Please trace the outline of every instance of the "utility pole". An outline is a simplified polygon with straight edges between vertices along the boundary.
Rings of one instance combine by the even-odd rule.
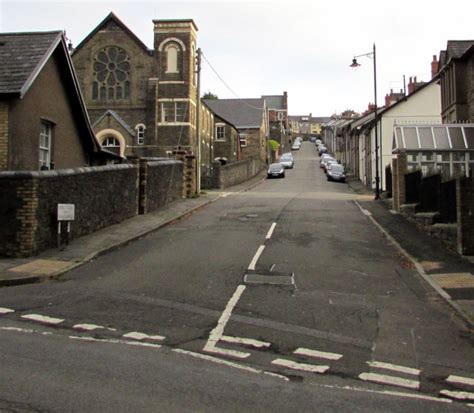
[[[201,189],[201,132],[200,128],[201,102],[200,94],[201,56],[201,50],[202,49],[198,48],[196,54],[196,62],[195,73],[197,77],[196,92],[197,97],[196,106],[196,132],[197,148],[196,183],[196,193],[199,194]]]

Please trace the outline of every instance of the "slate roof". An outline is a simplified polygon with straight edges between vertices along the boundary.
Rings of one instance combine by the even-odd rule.
[[[289,118],[290,121],[304,122],[317,123],[327,123],[331,121],[331,117],[314,117],[306,115],[290,115]]]
[[[62,31],[54,31],[50,32],[1,33],[0,34],[0,94],[9,94],[23,96],[41,70],[53,51],[61,41],[62,35]]]
[[[269,95],[265,96],[261,97],[266,100],[267,106],[268,109],[272,110],[285,110],[284,106],[283,105],[283,96],[281,95]]]
[[[105,113],[98,118],[93,125],[93,127],[94,127],[100,123],[106,116],[111,116],[128,132],[131,136],[135,136],[135,132],[133,128],[129,125],[127,123],[122,117],[120,117],[118,113],[110,109],[105,111]]]
[[[218,116],[223,119],[228,121],[239,129],[255,129],[261,127],[264,119],[265,99],[220,99],[216,100],[206,99],[202,101]]]
[[[447,42],[447,47],[446,51],[449,59],[457,58],[461,58],[466,52],[470,47],[474,45],[474,40],[451,40]]]
[[[125,31],[138,45],[140,47],[149,54],[152,55],[154,50],[150,50],[113,12],[110,12],[79,44],[78,44],[74,50],[73,54],[75,53],[91,39],[94,35],[111,22],[114,23]]]

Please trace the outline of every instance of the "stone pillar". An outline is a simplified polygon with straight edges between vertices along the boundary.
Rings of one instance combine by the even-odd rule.
[[[0,171],[8,170],[9,133],[9,106],[7,102],[0,102]]]
[[[407,156],[405,152],[401,152],[397,154],[396,159],[392,159],[392,192],[393,190],[392,199],[393,209],[400,213],[401,205],[406,204],[406,196],[405,175],[407,172]]]
[[[34,177],[23,179],[17,188],[17,198],[22,204],[18,209],[16,215],[16,219],[18,223],[18,230],[16,235],[17,249],[17,256],[27,257],[36,254],[36,232],[38,223],[37,220],[38,196],[38,179]]]
[[[148,165],[148,161],[145,159],[139,159],[139,180],[138,203],[138,214],[147,214],[148,205],[147,198],[147,187]]]
[[[183,187],[183,194],[185,198],[192,198],[196,194],[197,190],[196,172],[197,162],[196,156],[192,154],[187,154],[184,161],[183,180],[184,178]]]
[[[460,254],[465,255],[474,255],[474,180],[471,176],[470,178],[458,178],[456,181],[456,198],[457,220],[457,249]]]

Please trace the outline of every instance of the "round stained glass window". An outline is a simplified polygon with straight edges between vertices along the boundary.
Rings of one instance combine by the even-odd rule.
[[[125,50],[116,46],[110,46],[103,49],[97,53],[94,59],[93,66],[94,76],[95,80],[92,87],[92,99],[108,100],[128,98],[130,91],[130,85],[129,78],[131,66],[129,58]]]

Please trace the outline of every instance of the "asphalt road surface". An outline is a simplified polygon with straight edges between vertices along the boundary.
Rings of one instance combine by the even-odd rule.
[[[248,192],[224,193],[218,200],[186,218],[66,274],[60,281],[0,289],[0,411],[294,411],[469,411],[474,400],[474,353],[471,336],[459,319],[373,225],[357,204],[357,196],[345,184],[327,182],[313,144],[307,142],[295,153],[296,165],[283,179],[267,180]]]

